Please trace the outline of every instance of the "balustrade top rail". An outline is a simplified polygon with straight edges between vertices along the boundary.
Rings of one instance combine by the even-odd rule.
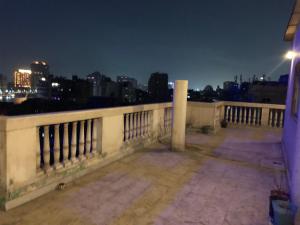
[[[171,102],[168,103],[163,103],[149,104],[130,106],[118,107],[95,109],[83,110],[58,112],[38,114],[29,115],[7,116],[0,116],[0,131],[16,130],[36,126],[65,123],[66,122],[83,120],[87,118],[95,118],[107,116],[111,116],[123,114],[151,110],[162,109],[173,106]]]
[[[286,106],[285,105],[273,104],[260,103],[244,102],[225,101],[209,102],[197,102],[189,101],[188,104],[192,106],[198,106],[211,107],[215,107],[228,105],[232,106],[251,107],[271,108],[274,109],[285,109]]]
[[[225,101],[221,101],[223,102],[219,102],[223,105],[233,106],[248,107],[266,108],[277,109],[284,109],[287,107],[284,105],[274,104],[258,103],[241,102]]]
[[[94,118],[106,116],[111,116],[142,111],[144,111],[163,108],[172,107],[172,102],[164,103],[149,104],[130,106],[118,107],[84,110],[70,111],[47,113],[29,115],[7,116],[0,116],[0,131],[18,130],[19,129],[35,126],[40,126],[45,125],[62,123],[66,122],[83,120],[87,118]],[[202,102],[193,102],[189,101],[188,104],[189,106],[208,107],[236,106],[245,107],[256,107],[261,108],[280,109],[285,110],[285,105],[270,104],[241,102],[223,101],[210,103]]]

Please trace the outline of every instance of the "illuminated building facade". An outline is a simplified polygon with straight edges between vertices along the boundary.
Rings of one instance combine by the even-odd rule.
[[[14,87],[17,88],[30,88],[32,87],[31,76],[32,73],[31,70],[23,69],[19,69],[14,72]]]

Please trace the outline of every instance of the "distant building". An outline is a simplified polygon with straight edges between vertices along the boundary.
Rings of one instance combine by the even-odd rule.
[[[137,86],[137,80],[134,78],[133,78],[126,76],[117,76],[117,82],[120,83],[126,83],[128,82],[132,84],[130,85],[134,88],[137,88],[138,84]]]
[[[25,88],[29,89],[32,88],[32,83],[31,74],[32,74],[31,70],[25,69],[17,69],[19,70],[15,70],[13,74],[14,86],[16,88]]]
[[[6,77],[2,74],[0,74],[0,90],[3,91],[7,89],[7,84]]]
[[[287,92],[287,84],[276,82],[278,81],[256,81],[251,84],[248,91],[248,95],[252,101],[257,102],[266,103],[281,104],[285,104]]]
[[[49,73],[49,65],[44,61],[33,61],[30,65],[31,70],[32,74],[32,87],[34,88],[38,88],[38,86],[39,86],[48,79]]]
[[[163,102],[168,100],[169,99],[168,88],[168,74],[166,73],[161,73],[157,72],[152,74],[151,75],[148,82],[148,92],[151,100],[155,102]]]
[[[32,89],[36,91],[39,97],[50,97],[50,87],[51,83],[49,70],[49,66],[47,62],[43,61],[33,61],[30,65],[31,70],[32,72],[31,79],[32,85]]]
[[[118,84],[120,88],[120,98],[123,104],[124,103],[135,103],[136,101],[136,89],[133,85],[132,82],[126,81],[128,82],[118,82]]]
[[[281,75],[279,78],[278,82],[282,84],[288,85],[289,75],[290,74],[283,74],[285,75]]]
[[[122,102],[126,104],[129,103],[135,103],[136,101],[136,97],[137,81],[136,79],[126,76],[118,76],[117,78],[117,82],[119,86],[120,90],[120,97]]]
[[[148,86],[143,84],[138,84],[138,87],[137,88],[143,91],[148,92]]]
[[[223,89],[222,98],[223,100],[232,101],[238,101],[240,99],[240,95],[239,84],[237,82],[237,75],[235,78],[235,81],[225,81],[223,84]]]
[[[91,98],[92,92],[92,88],[91,84],[87,80],[81,79],[74,75],[71,79],[67,79],[63,77],[57,77],[52,79],[51,86],[51,98],[54,100],[63,100],[77,102],[85,103],[90,96]]]
[[[110,97],[117,98],[119,95],[119,88],[116,82],[111,80],[111,78],[106,76],[107,75],[101,74],[102,73],[96,71],[97,72],[87,75],[87,79],[90,84],[91,82],[92,88],[92,96],[96,97]]]
[[[223,84],[223,90],[226,91],[238,90],[239,86],[237,82],[231,81],[225,81]]]
[[[103,85],[105,81],[110,81],[112,80],[99,72],[97,71],[91,74],[87,75],[87,79],[92,85],[92,95],[95,96],[102,96],[104,95],[103,92],[104,85]]]

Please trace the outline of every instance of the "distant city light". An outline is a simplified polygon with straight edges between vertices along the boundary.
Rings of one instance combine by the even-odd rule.
[[[173,82],[168,82],[168,88],[173,89],[174,89],[175,83]]]
[[[58,87],[59,85],[59,83],[55,82],[54,81],[51,85],[53,86],[51,87]]]
[[[290,60],[294,59],[297,55],[298,54],[294,51],[288,51],[285,56],[285,58]]]
[[[46,81],[46,78],[44,77],[41,78],[42,81]]]
[[[18,69],[18,72],[23,73],[31,74],[32,73],[31,70],[25,69]]]

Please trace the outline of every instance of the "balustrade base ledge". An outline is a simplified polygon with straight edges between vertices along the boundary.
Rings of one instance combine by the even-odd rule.
[[[93,172],[111,163],[131,154],[152,144],[158,142],[158,137],[154,138],[144,137],[146,138],[141,139],[135,143],[124,143],[121,149],[118,151],[110,153],[109,154],[105,152],[99,153],[93,153],[90,158],[82,157],[83,160],[76,158],[73,162],[69,161],[67,166],[62,166],[56,169],[52,167],[47,168],[47,170],[43,169],[37,169],[37,173],[36,177],[32,180],[27,182],[27,184],[14,191],[18,193],[14,198],[5,198],[1,200],[2,208],[6,211],[16,207],[55,190],[60,183],[70,183],[75,180],[85,175]],[[169,135],[163,135],[165,136],[159,137],[159,139],[164,139]]]
[[[133,153],[133,149],[132,151],[121,152],[117,152],[106,157],[99,155],[101,157],[96,157],[90,160],[86,160],[82,162],[75,164],[69,168],[62,168],[57,171],[54,170],[50,173],[46,175],[43,173],[39,178],[35,178],[33,182],[28,187],[23,187],[24,191],[20,195],[13,199],[5,200],[2,206],[5,211],[9,210],[32,200],[48,193],[56,189],[59,183],[70,183],[76,179],[92,172],[124,157],[132,153]]]

